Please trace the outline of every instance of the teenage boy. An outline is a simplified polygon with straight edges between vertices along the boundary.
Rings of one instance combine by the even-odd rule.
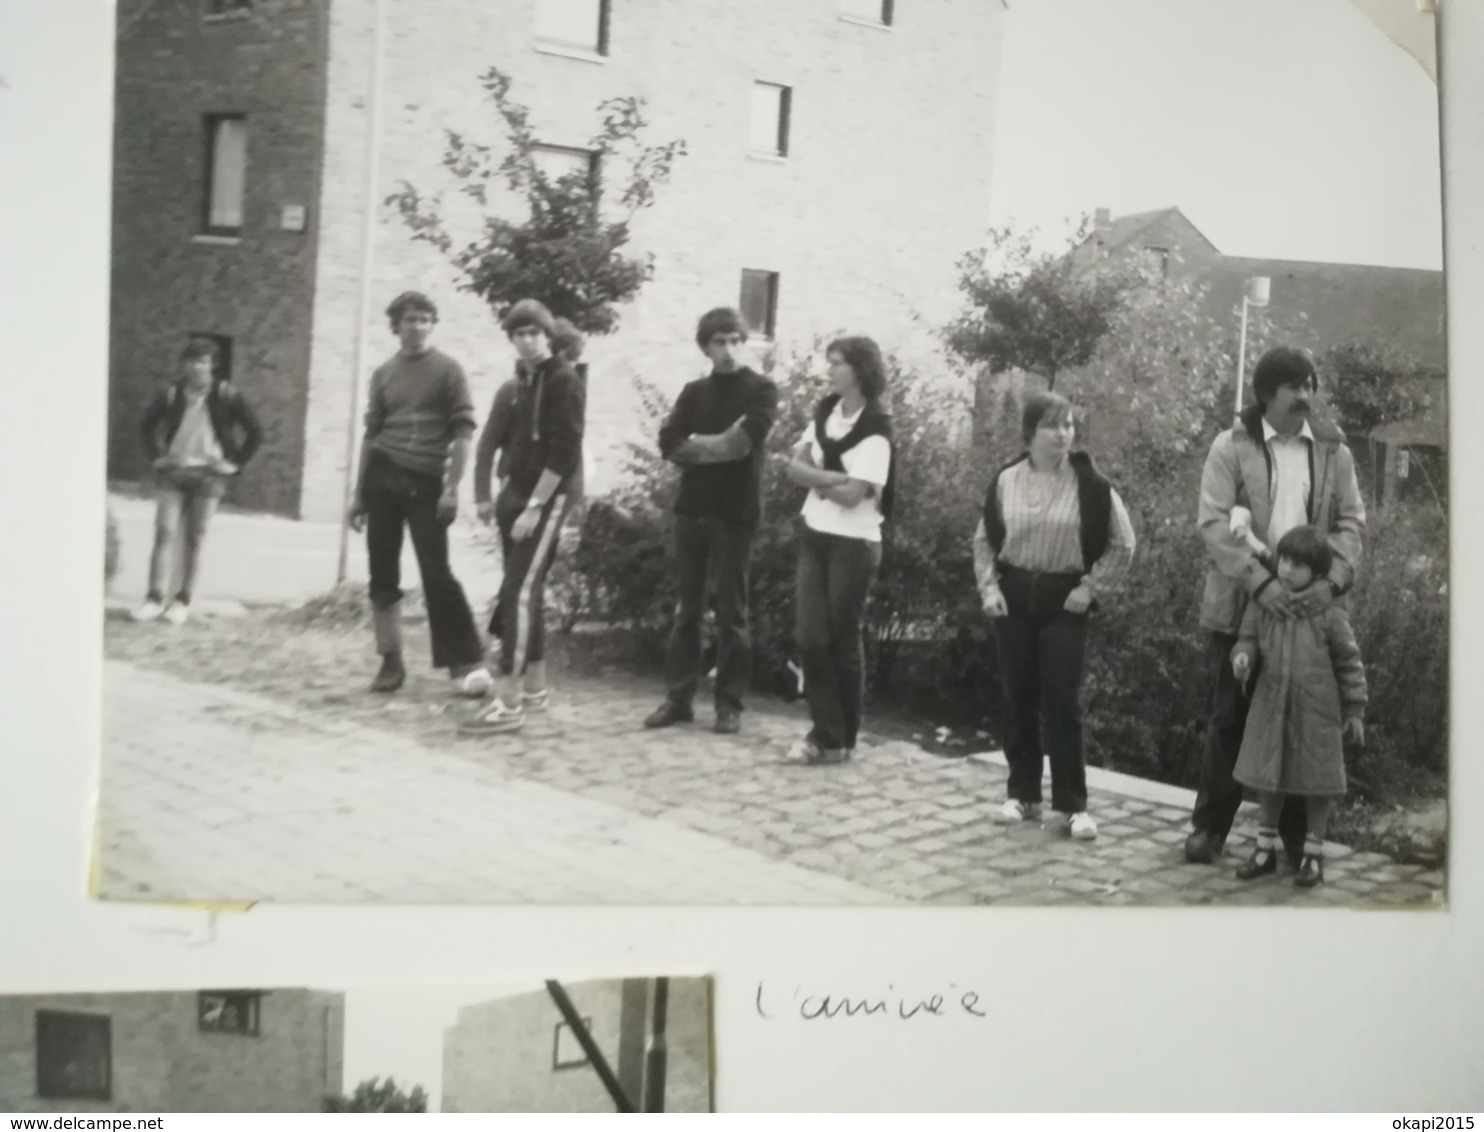
[[[551,351],[556,321],[541,302],[527,298],[512,305],[502,324],[518,355],[514,395],[503,402],[498,394],[487,430],[494,435],[482,443],[492,461],[494,447],[499,446],[501,486],[491,512],[501,535],[503,573],[493,626],[499,649],[499,688],[488,707],[459,726],[462,733],[474,735],[502,734],[521,730],[527,711],[545,710],[549,701],[544,662],[544,585],[581,463],[585,413],[585,386],[567,360]],[[482,453],[475,491],[488,492],[488,462]]]
[[[370,689],[384,694],[396,691],[406,680],[401,627],[400,567],[405,527],[413,542],[427,608],[434,668],[447,668],[462,695],[483,696],[492,682],[482,663],[482,645],[465,592],[450,568],[448,528],[457,515],[457,493],[469,456],[475,417],[465,374],[457,362],[428,343],[438,321],[437,307],[424,294],[408,291],[395,298],[385,312],[401,348],[372,375],[365,419],[365,433],[355,495],[348,517],[353,530],[366,530],[375,639],[383,661]]]
[[[659,728],[693,720],[693,700],[698,687],[702,662],[701,627],[709,582],[713,592],[718,649],[715,690],[715,732],[725,734],[737,733],[751,669],[748,584],[751,543],[762,514],[760,503],[764,442],[777,416],[778,392],[775,383],[744,365],[740,355],[747,338],[746,324],[736,309],[716,307],[699,320],[695,341],[712,363],[712,373],[685,385],[659,434],[661,455],[681,467],[681,483],[675,506],[674,565],[678,594],[677,610],[666,659],[667,699],[643,721],[646,727]]]
[[[208,524],[230,480],[251,459],[261,443],[262,430],[247,400],[226,380],[217,378],[217,348],[213,342],[198,339],[188,343],[181,355],[179,378],[151,402],[142,419],[143,439],[155,473],[157,503],[155,533],[146,600],[131,616],[142,623],[162,618],[178,626],[188,618]],[[182,561],[180,584],[167,604],[165,597],[179,542]]]

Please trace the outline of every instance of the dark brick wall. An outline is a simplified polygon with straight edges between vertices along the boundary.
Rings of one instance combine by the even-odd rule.
[[[114,139],[109,461],[110,478],[137,480],[147,471],[138,433],[138,419],[153,392],[172,378],[180,348],[191,331],[230,336],[234,379],[258,411],[265,430],[264,447],[227,497],[232,503],[291,516],[299,514],[324,122],[328,0],[253,0],[247,12],[208,19],[205,0],[120,0]],[[207,168],[203,115],[241,112],[247,119],[248,148],[243,227],[236,244],[201,239]],[[304,231],[282,230],[282,209],[296,204],[306,211]]]

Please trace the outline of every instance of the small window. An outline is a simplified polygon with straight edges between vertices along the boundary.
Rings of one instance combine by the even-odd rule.
[[[554,1037],[553,1058],[553,1070],[560,1070],[578,1068],[589,1064],[589,1059],[572,1029],[564,1020],[556,1024]],[[585,1028],[591,1034],[591,1017],[584,1017],[582,1021]]]
[[[245,13],[251,9],[251,0],[206,0],[206,14],[210,16],[226,15],[236,13]]]
[[[756,154],[781,157],[787,156],[789,149],[789,130],[791,111],[791,88],[773,83],[755,82],[752,89],[752,110],[750,136],[750,150]]]
[[[1161,278],[1167,278],[1169,273],[1170,250],[1167,248],[1151,246],[1144,249],[1146,256],[1151,267],[1158,273]]]
[[[875,23],[885,26],[891,26],[893,15],[893,0],[841,0],[840,9],[843,16],[866,22]]]
[[[111,1020],[108,1016],[46,1011],[36,1013],[36,1090],[39,1097],[60,1099],[81,1098],[106,1100],[111,1098]]]
[[[578,148],[538,144],[533,147],[532,155],[536,168],[552,182],[573,174],[585,175],[592,184],[597,180],[599,168],[599,156],[597,152]]]
[[[611,0],[536,0],[535,35],[538,44],[601,55],[608,55],[608,32],[610,5]]]
[[[261,992],[251,991],[209,991],[200,993],[198,997],[198,1024],[202,1031],[256,1036],[260,1033],[259,1022]]]
[[[742,315],[751,333],[771,339],[775,336],[779,280],[779,273],[744,268],[742,275],[740,306]]]
[[[247,152],[246,119],[241,115],[208,115],[205,120],[206,154],[206,176],[204,210],[204,230],[207,235],[238,236],[242,230]]]

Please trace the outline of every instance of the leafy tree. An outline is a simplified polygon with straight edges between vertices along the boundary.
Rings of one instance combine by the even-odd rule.
[[[1064,371],[1087,364],[1112,328],[1114,318],[1129,292],[1152,276],[1148,266],[1130,257],[1099,261],[1077,253],[1089,232],[1085,219],[1064,251],[1036,250],[1033,233],[1018,232],[1007,226],[990,231],[988,247],[968,253],[959,262],[960,288],[967,302],[965,310],[944,331],[948,348],[966,361],[987,366],[992,374],[1018,369],[1040,376],[1051,389]]]
[[[1318,360],[1327,399],[1341,426],[1353,439],[1363,437],[1381,425],[1414,417],[1430,408],[1429,385],[1441,381],[1445,375],[1440,371],[1415,362],[1393,347],[1379,343],[1356,341],[1334,346],[1323,353]]]
[[[654,274],[653,258],[624,255],[635,214],[653,205],[657,189],[669,179],[675,160],[687,152],[683,140],[648,146],[641,141],[648,126],[642,99],[618,97],[599,104],[601,127],[587,147],[596,155],[592,170],[575,170],[553,177],[540,167],[529,110],[510,99],[511,78],[493,66],[479,79],[503,127],[503,151],[447,130],[442,166],[458,183],[457,192],[479,211],[479,237],[459,246],[448,227],[456,208],[406,182],[384,202],[394,207],[415,238],[439,249],[463,276],[459,287],[484,299],[498,319],[518,299],[533,296],[589,334],[607,334],[618,326],[617,304],[630,300]],[[514,220],[498,206],[501,187],[521,205],[524,216]],[[627,178],[609,188],[613,164],[626,165]]]
[[[375,1077],[360,1083],[349,1095],[329,1100],[328,1110],[332,1112],[427,1113],[428,1096],[422,1086],[414,1086],[409,1093],[401,1089],[392,1077],[385,1078]]]

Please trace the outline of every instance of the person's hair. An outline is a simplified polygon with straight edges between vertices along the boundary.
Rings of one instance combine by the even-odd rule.
[[[217,362],[219,353],[217,345],[208,339],[194,338],[187,342],[181,352],[180,359],[184,361],[193,361],[200,358],[210,358],[214,368]]]
[[[825,354],[836,353],[853,369],[860,391],[869,405],[877,406],[886,388],[887,380],[884,360],[880,348],[873,339],[863,336],[845,336],[836,339],[829,344]]]
[[[425,294],[415,291],[405,291],[393,299],[386,310],[386,314],[393,332],[397,331],[405,314],[410,311],[420,311],[429,314],[435,322],[439,319],[436,305]]]
[[[1060,395],[1050,391],[1033,393],[1025,399],[1022,415],[1022,435],[1024,443],[1028,446],[1038,429],[1044,424],[1053,424],[1068,421],[1075,423],[1075,414],[1071,403]]]
[[[553,354],[561,357],[570,363],[576,363],[581,357],[585,342],[584,337],[572,321],[564,317],[556,317],[553,321],[553,331],[551,335],[551,349]]]
[[[1267,351],[1258,362],[1253,373],[1253,390],[1256,401],[1265,406],[1279,388],[1286,386],[1300,386],[1310,379],[1317,381],[1317,371],[1313,361],[1305,351],[1291,346],[1279,346]]]
[[[502,330],[511,338],[515,332],[526,327],[534,326],[541,330],[550,341],[554,333],[554,318],[546,305],[538,300],[526,298],[515,302],[509,309],[502,320]]]
[[[748,328],[740,313],[733,308],[719,307],[706,312],[697,323],[696,340],[701,350],[705,352],[714,336],[718,334],[739,333],[745,341],[748,336]]]
[[[1333,562],[1333,552],[1321,531],[1314,525],[1301,525],[1291,529],[1282,536],[1276,547],[1276,556],[1280,559],[1286,558],[1295,563],[1310,567],[1315,578],[1327,577]]]

